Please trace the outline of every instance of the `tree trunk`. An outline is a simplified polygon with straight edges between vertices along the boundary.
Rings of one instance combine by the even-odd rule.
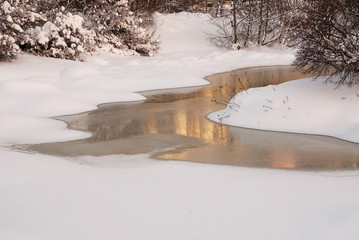
[[[246,38],[244,42],[244,47],[247,47],[248,41],[252,36],[252,32],[253,16],[253,9],[252,9],[253,7],[251,2],[249,2],[249,14],[248,18],[249,18],[247,27]]]
[[[260,4],[259,2],[260,5],[259,20],[258,35],[257,42],[259,46],[261,43],[261,37],[263,25],[263,0],[260,0]]]
[[[237,0],[233,0],[233,36],[234,34],[233,44],[237,44],[238,40],[237,37],[237,27],[236,10]]]
[[[267,36],[268,30],[269,14],[270,9],[269,6],[269,2],[270,1],[266,0],[266,8],[265,23],[263,37],[262,44],[265,44]]]

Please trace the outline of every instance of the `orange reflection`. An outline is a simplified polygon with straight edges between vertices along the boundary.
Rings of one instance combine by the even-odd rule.
[[[269,166],[273,168],[295,168],[296,166],[296,159],[295,154],[291,151],[281,149],[278,151],[279,150],[274,150],[270,155]]]
[[[149,134],[157,134],[158,132],[158,127],[156,118],[150,117],[146,122],[146,127],[148,131]]]
[[[176,127],[174,129],[176,134],[181,135],[187,136],[188,134],[187,119],[187,115],[185,111],[184,110],[180,110],[176,112],[175,113],[175,121],[174,123]]]

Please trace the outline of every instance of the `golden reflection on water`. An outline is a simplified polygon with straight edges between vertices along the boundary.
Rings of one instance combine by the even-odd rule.
[[[176,134],[184,136],[199,138],[203,140],[217,144],[221,144],[230,142],[231,138],[226,128],[221,125],[216,124],[205,119],[205,115],[212,111],[223,108],[236,93],[249,87],[255,87],[270,84],[275,84],[301,77],[303,76],[287,67],[279,67],[271,68],[267,67],[260,70],[252,69],[247,69],[239,71],[234,71],[208,77],[213,84],[202,88],[196,91],[191,91],[187,93],[167,93],[149,94],[148,101],[138,104],[122,104],[106,106],[89,113],[89,125],[88,129],[97,134],[93,137],[98,140],[107,140],[127,137],[140,134]],[[283,78],[283,71],[285,71],[285,78]]]
[[[295,168],[296,166],[296,157],[294,153],[292,151],[288,150],[283,150],[283,149],[280,151],[273,151],[271,154],[271,160],[269,164],[271,168]]]
[[[157,128],[158,130],[157,122],[155,118],[149,118],[147,122],[146,123],[146,127],[148,131],[148,134],[156,134],[158,133]]]
[[[172,159],[210,163],[236,165],[256,167],[315,169],[357,168],[359,164],[359,151],[357,145],[330,138],[269,132],[229,127],[208,121],[205,116],[210,112],[224,108],[226,104],[237,92],[246,90],[248,88],[280,83],[291,80],[306,77],[289,67],[279,66],[275,67],[267,67],[243,69],[207,77],[213,84],[202,88],[192,89],[187,88],[183,89],[158,91],[143,93],[148,99],[146,102],[140,103],[105,105],[94,111],[84,114],[62,118],[68,123],[70,128],[90,131],[94,136],[86,140],[57,144],[35,145],[29,148],[40,152],[75,155],[90,154],[97,147],[96,155],[99,152],[103,154],[114,154],[112,148],[106,146],[107,141],[113,145],[116,140],[120,141],[115,153],[137,154],[143,150],[138,137],[145,137],[152,141],[158,141],[157,136],[182,136],[189,140],[177,140],[170,144],[173,149],[165,151],[170,145],[163,145],[163,149],[152,155],[158,159]],[[191,142],[194,138],[197,142],[192,147]],[[197,141],[203,141],[204,145],[199,146]],[[76,152],[80,147],[83,152]],[[122,141],[126,139],[126,144]]]

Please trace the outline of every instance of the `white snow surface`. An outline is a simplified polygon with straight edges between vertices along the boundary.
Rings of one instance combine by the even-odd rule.
[[[332,83],[327,82],[327,77],[321,77],[315,80],[311,78],[297,80],[281,84],[258,88],[253,88],[237,94],[230,102],[226,109],[209,114],[209,118],[215,121],[230,125],[268,130],[331,136],[353,142],[359,143],[359,116],[357,107],[359,103],[359,86],[355,85],[351,87],[343,86],[339,87]]]
[[[64,123],[50,119],[49,117],[86,111],[96,108],[98,104],[108,102],[142,100],[143,98],[137,91],[208,84],[204,76],[241,67],[288,64],[293,60],[293,52],[283,49],[260,49],[244,51],[234,51],[219,49],[208,44],[204,31],[214,31],[206,15],[181,13],[172,15],[157,15],[158,29],[162,42],[162,52],[154,57],[123,57],[104,53],[98,56],[90,57],[84,62],[76,62],[25,55],[12,63],[0,63],[0,240],[53,240],[104,239],[108,240],[129,239],[246,239],[280,240],[327,239],[358,239],[359,206],[358,171],[318,172],[304,172],[243,168],[169,161],[150,160],[148,155],[65,158],[15,152],[6,148],[12,144],[67,140],[87,137],[90,133],[68,130]],[[331,106],[336,112],[341,106],[341,98]],[[327,95],[323,86],[321,95]]]

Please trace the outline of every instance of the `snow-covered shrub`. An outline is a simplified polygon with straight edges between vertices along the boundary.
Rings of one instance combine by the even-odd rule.
[[[124,51],[130,54],[138,54],[150,56],[156,53],[159,47],[159,42],[153,36],[143,25],[143,19],[138,15],[131,11],[128,5],[128,0],[123,0],[119,1],[113,0],[93,0],[91,5],[88,4],[83,7],[83,12],[87,17],[90,23],[94,26],[99,37],[100,46],[104,49],[108,48],[115,52],[119,50]]]
[[[1,9],[0,20],[1,59],[12,59],[22,50],[36,55],[77,60],[81,60],[87,55],[96,52],[100,49],[128,55],[146,55],[150,56],[157,52],[159,47],[159,42],[154,38],[152,33],[148,32],[144,26],[143,20],[137,15],[130,11],[128,4],[128,0],[90,0],[86,1],[78,0],[69,1],[41,0],[0,0]]]
[[[20,26],[16,24],[13,20],[12,15],[16,9],[7,1],[2,1],[0,4],[0,61],[8,61],[15,58],[20,52],[19,46],[16,43],[16,36],[23,31]]]
[[[96,35],[94,31],[84,27],[84,19],[82,16],[68,12],[66,13],[64,8],[54,9],[59,12],[53,16],[56,16],[49,19],[53,21],[48,21],[43,24],[44,25],[27,28],[23,43],[21,45],[22,49],[33,54],[43,56],[77,60],[82,60],[86,54],[92,54],[96,49]]]
[[[59,1],[59,4],[67,5],[66,6],[67,11],[81,13],[85,20],[85,25],[96,31],[96,38],[99,48],[105,51],[110,51],[127,55],[143,55],[150,56],[159,51],[159,42],[148,29],[148,28],[140,15],[131,11],[127,0],[90,0],[85,2],[80,0],[75,0],[68,3],[67,1]]]
[[[15,58],[19,53],[20,52],[19,49],[18,45],[15,43],[15,39],[12,37],[6,34],[1,34],[0,32],[0,61],[8,61]]]

